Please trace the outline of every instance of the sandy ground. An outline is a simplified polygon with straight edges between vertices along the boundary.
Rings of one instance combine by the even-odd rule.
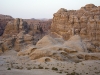
[[[81,62],[79,63],[69,62],[65,61],[67,62],[56,61],[58,62],[50,62],[44,63],[38,62],[28,59],[28,57],[27,56],[23,57],[18,57],[16,56],[16,52],[12,51],[7,51],[9,52],[6,52],[2,55],[0,55],[0,75],[68,75],[66,74],[75,72],[79,74],[80,75],[100,75],[100,60],[95,60],[95,61],[93,60],[89,61],[91,60]],[[52,70],[53,67],[59,69],[57,70]],[[11,70],[8,70],[6,69],[11,68]],[[41,69],[38,67],[42,67],[42,69]]]
[[[15,69],[7,70],[6,68],[2,68],[2,70],[0,67],[0,75],[62,75],[60,74],[55,71],[50,70],[46,70],[42,69],[41,71],[41,69],[27,70],[21,70]],[[61,74],[64,75],[66,74]]]

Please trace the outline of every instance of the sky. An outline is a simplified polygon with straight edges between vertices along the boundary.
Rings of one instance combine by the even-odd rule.
[[[9,15],[15,18],[21,18],[25,19],[36,18],[36,19],[49,18],[47,19],[53,18],[53,14],[57,12],[60,8],[64,8],[68,10],[77,10],[81,8],[81,7],[86,5],[87,4],[92,4],[90,3],[97,5],[95,6],[100,6],[100,0],[0,0],[0,14]]]

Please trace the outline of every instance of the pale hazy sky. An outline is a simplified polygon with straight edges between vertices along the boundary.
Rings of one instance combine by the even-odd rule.
[[[26,19],[31,18],[51,18],[53,17],[53,13],[57,12],[57,10],[59,10],[61,8],[65,8],[69,10],[73,9],[78,10],[76,9],[80,9],[80,7],[87,5],[85,4],[89,4],[91,3],[97,5],[95,6],[100,6],[100,0],[0,0],[0,14],[9,15],[10,15],[15,18],[28,18]]]

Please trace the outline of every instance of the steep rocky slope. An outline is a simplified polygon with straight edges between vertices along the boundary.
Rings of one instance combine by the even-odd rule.
[[[99,47],[100,45],[100,33],[99,35],[100,31],[100,6],[96,6],[93,4],[89,4],[85,5],[84,7],[82,7],[78,10],[68,10],[63,8],[59,9],[56,13],[54,13],[53,17],[54,15],[51,27],[51,31],[53,35],[57,35],[57,34],[62,36],[65,40],[69,39],[70,37],[76,34],[79,34],[82,38],[84,40],[91,41],[94,45]]]
[[[13,48],[17,51],[19,51],[25,48],[25,46],[30,44],[34,45],[33,44],[35,45],[39,39],[40,39],[45,35],[49,32],[44,29],[50,30],[48,29],[50,29],[49,25],[50,27],[50,23],[49,20],[46,24],[46,21],[42,23],[42,20],[40,24],[40,20],[39,22],[37,19],[35,23],[33,20],[31,25],[28,21],[28,24],[25,20],[17,18],[18,19],[14,19],[6,23],[5,25],[3,34],[0,38],[0,49],[1,53],[7,50],[9,50]]]
[[[8,15],[4,15],[0,14],[0,36],[3,34],[5,27],[9,21],[13,20],[13,18],[12,17]]]
[[[49,32],[52,21],[52,19],[46,20],[33,19],[24,19],[24,22],[25,20],[28,24],[30,28],[30,30],[33,30],[31,31],[30,32],[30,34],[33,34],[31,32],[33,32],[35,27],[35,29],[40,29],[41,30],[42,29],[44,34],[48,34]]]

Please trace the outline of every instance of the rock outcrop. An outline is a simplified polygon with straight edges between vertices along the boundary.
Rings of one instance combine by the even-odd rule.
[[[27,45],[32,44],[32,45],[37,43],[38,40],[42,38],[45,34],[45,30],[43,30],[43,26],[44,24],[44,29],[47,23],[49,25],[46,26],[49,27],[50,23],[48,23],[49,21],[46,23],[43,22],[43,25],[42,23],[39,23],[43,21],[38,20],[40,21],[36,20],[37,21],[39,22],[37,23],[35,25],[35,21],[33,26],[33,24],[28,25],[28,23],[22,19],[16,18],[18,19],[14,19],[10,21],[9,19],[9,22],[5,25],[4,30],[4,32],[0,39],[1,41],[2,39],[3,43],[0,49],[2,50],[0,51],[4,51],[9,50],[13,48],[17,51],[19,51],[25,49]]]
[[[69,40],[64,43],[64,47],[65,46],[72,48],[77,50],[75,51],[86,52],[87,52],[87,48],[85,44],[82,40],[80,36],[78,35],[74,35],[76,36],[71,37]]]
[[[52,19],[46,20],[33,19],[24,19],[24,21],[26,21],[28,23],[30,30],[34,32],[35,29],[40,31],[42,28],[43,33],[41,34],[48,34],[49,30],[50,30],[50,26],[52,22]]]
[[[92,42],[94,45],[99,47],[100,45],[100,33],[99,35],[100,31],[100,7],[98,6],[93,5],[95,4],[87,4],[86,6],[82,7],[78,10],[68,10],[63,8],[59,9],[56,13],[54,13],[53,17],[54,15],[53,20],[51,26],[51,32],[57,33],[57,34],[61,36],[66,40],[67,40],[72,36],[76,34],[80,35],[81,36],[83,40],[87,40]]]
[[[10,37],[6,39],[3,38],[2,41],[0,38],[0,52],[3,53],[8,50],[10,50],[14,47],[15,39],[14,37]]]
[[[10,16],[6,15],[1,15],[0,13],[0,37],[2,35],[5,29],[5,27],[9,21],[12,21],[14,19]]]
[[[34,43],[33,39],[34,41],[34,37],[28,34],[29,27],[28,26],[27,22],[26,22],[21,19],[17,18],[17,19],[10,21],[8,23],[5,28],[4,32],[0,39],[2,42],[3,40],[1,48],[2,50],[1,51],[5,52],[7,50],[11,50],[12,48],[17,51],[20,51],[21,50],[26,46],[30,44],[33,44]]]
[[[3,37],[11,37],[13,35],[17,35],[20,31],[24,31],[27,32],[28,30],[27,22],[26,22],[21,19],[18,18],[13,21],[8,22],[8,23],[5,28],[3,35]]]
[[[95,51],[89,51],[93,49],[92,44],[88,42],[84,42],[79,35],[75,35],[71,37],[68,41],[64,41],[63,39],[59,38],[52,38],[51,36],[47,35],[45,36],[40,40],[37,42],[36,46],[31,46],[25,50],[21,51],[19,51],[17,55],[19,56],[23,56],[28,55],[31,60],[37,60],[41,59],[42,60],[42,58],[50,58],[47,60],[51,60],[51,59],[55,60],[64,61],[68,61],[79,62],[87,60],[100,60],[99,55],[100,57],[100,52],[99,54],[100,48],[98,52],[98,53]],[[43,59],[43,60],[45,63],[46,61]]]
[[[22,31],[18,34],[17,34],[15,42],[15,50],[18,51],[23,50],[23,46],[24,47],[31,44],[33,45],[34,40],[33,42],[34,39],[33,36],[30,35],[25,33],[25,31]]]
[[[45,47],[51,46],[57,44],[57,41],[48,35],[45,36],[40,40],[37,42],[36,46],[40,48]]]

